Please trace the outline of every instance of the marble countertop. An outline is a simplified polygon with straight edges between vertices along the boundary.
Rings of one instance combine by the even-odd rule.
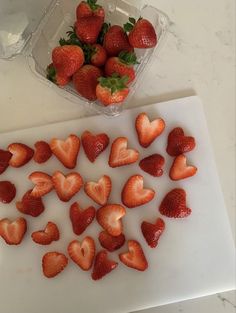
[[[170,17],[171,25],[165,44],[159,54],[154,57],[152,64],[143,79],[143,83],[129,104],[129,107],[164,101],[196,94],[200,96],[203,101],[220,178],[233,234],[235,239],[235,100],[235,0],[202,0],[198,1],[190,0],[147,0],[146,2],[165,12]],[[77,118],[91,114],[81,106],[68,101],[40,82],[30,70],[24,56],[19,56],[11,61],[0,61],[0,84],[1,88],[0,99],[1,112],[0,117],[0,133],[17,129],[59,121]],[[165,313],[180,312],[193,313],[198,312],[207,313],[211,311],[215,313],[233,313],[236,309],[235,291],[216,295],[142,311],[142,313]]]

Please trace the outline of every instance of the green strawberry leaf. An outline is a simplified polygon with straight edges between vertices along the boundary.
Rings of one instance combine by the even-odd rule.
[[[96,5],[97,0],[87,0],[88,5],[89,5],[92,10],[92,11],[96,11],[97,9],[101,8],[101,6],[97,4]]]
[[[129,21],[131,24],[135,24],[136,22],[135,18],[130,17],[129,20]]]
[[[128,76],[125,76],[121,77],[116,73],[115,72],[112,76],[108,77],[100,77],[98,80],[100,84],[102,87],[110,89],[111,93],[112,94],[118,91],[125,90],[123,89],[127,88],[127,83],[129,79]]]
[[[121,51],[123,52],[120,52],[119,56],[118,56],[121,62],[128,65],[132,65],[139,64],[138,60],[137,62],[137,57],[135,53],[133,52]]]
[[[103,25],[98,37],[97,42],[98,43],[102,45],[104,40],[105,35],[108,31],[111,26],[111,24],[109,23],[103,23]]]
[[[56,71],[54,66],[52,65],[54,64],[49,64],[51,65],[48,65],[46,70],[47,74],[47,79],[54,83],[56,83]]]
[[[124,24],[124,31],[128,33],[132,31],[134,27],[134,25],[128,22],[129,23]]]

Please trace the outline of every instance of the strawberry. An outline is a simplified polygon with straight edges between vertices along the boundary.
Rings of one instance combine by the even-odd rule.
[[[15,197],[16,193],[16,189],[14,184],[13,184],[9,181],[0,181],[0,202],[5,203],[10,203]]]
[[[66,168],[71,169],[75,168],[77,163],[77,157],[79,153],[80,147],[80,140],[77,136],[72,134],[65,141],[61,140],[55,138],[51,140],[50,145],[51,150],[53,153],[58,159]]]
[[[121,235],[115,237],[110,235],[110,234],[105,231],[101,231],[99,235],[99,238],[98,238],[101,245],[101,246],[110,252],[111,252],[115,251],[119,249],[124,245],[125,241],[125,237],[123,234],[119,234]]]
[[[18,210],[22,213],[29,215],[33,216],[31,217],[36,217],[40,215],[44,210],[45,208],[41,198],[36,198],[31,195],[32,190],[28,190],[24,195],[21,201],[16,202],[16,206]]]
[[[77,235],[81,235],[93,221],[95,217],[96,213],[96,212],[95,208],[91,206],[87,208],[84,210],[82,210],[78,203],[76,203],[76,202],[72,204],[70,208],[70,219],[72,224],[73,232]]]
[[[87,157],[92,163],[95,162],[96,158],[106,149],[109,144],[109,137],[104,133],[99,134],[95,135],[88,131],[85,131],[82,135],[81,140],[82,138],[82,143],[84,151]]]
[[[171,156],[177,156],[181,154],[186,153],[193,150],[194,149],[196,145],[194,137],[188,137],[184,135],[184,132],[182,128],[178,127],[179,128],[174,128],[170,133],[168,137],[167,153]]]
[[[153,199],[155,195],[155,191],[151,189],[144,189],[143,186],[144,182],[143,181],[143,176],[139,175],[134,175],[129,178],[124,187],[122,191],[122,200],[123,204],[129,208],[133,208],[144,205],[145,204],[149,202]]]
[[[12,156],[9,162],[9,165],[17,168],[22,166],[29,162],[32,158],[34,154],[34,150],[27,146],[27,145],[20,143],[13,143],[8,146],[8,150],[12,153]]]
[[[11,152],[0,149],[0,174],[1,174],[8,168],[10,159],[12,158],[12,154]]]
[[[122,232],[123,229],[122,222],[121,218],[126,214],[126,212],[125,208],[120,205],[116,204],[111,204],[104,206],[97,210],[97,214],[96,217],[98,222],[110,235],[115,236],[119,236]]]
[[[51,191],[54,187],[53,185],[52,178],[50,175],[37,171],[39,172],[34,172],[30,174],[28,178],[35,184],[35,186],[31,193],[32,196],[38,198],[39,198],[45,195]]]
[[[68,202],[75,194],[79,192],[83,184],[83,182],[82,178],[79,173],[75,172],[68,174],[65,177],[60,171],[56,171],[53,175],[52,178],[53,184],[55,189],[58,196],[61,201]]]
[[[120,261],[127,266],[131,268],[135,269],[139,271],[145,271],[148,267],[148,263],[141,246],[138,241],[133,240],[129,240],[128,243],[128,247],[129,251],[128,252],[119,254]]]
[[[108,255],[107,251],[103,250],[100,250],[102,251],[98,252],[95,258],[94,269],[93,267],[92,278],[94,280],[98,280],[102,278],[113,270],[118,266],[118,263],[112,260],[108,259]]]
[[[101,17],[104,21],[105,16],[105,12],[101,5],[96,4],[97,0],[86,0],[88,1],[83,1],[77,6],[76,13],[77,20],[84,17],[95,16]]]
[[[10,221],[9,219],[5,218],[1,220],[0,221],[0,235],[5,241],[8,245],[19,245],[21,242],[26,232],[27,228],[27,223],[25,219],[21,217],[19,218],[18,218],[14,221]]]
[[[35,162],[40,164],[44,163],[48,160],[49,160],[52,155],[52,152],[50,147],[48,143],[44,141],[39,141],[34,144],[35,150],[34,157],[33,157]]]
[[[53,65],[56,70],[57,74],[63,77],[70,77],[83,65],[84,61],[84,55],[83,51],[79,46],[75,45],[66,45],[62,46],[59,46],[54,48],[52,52],[52,57]]]
[[[112,187],[112,183],[110,177],[106,175],[105,175],[101,177],[98,182],[87,182],[84,186],[84,190],[87,195],[94,201],[98,204],[101,205],[105,205],[108,201],[111,191]]]
[[[170,178],[175,181],[178,180],[184,179],[195,175],[197,171],[197,169],[195,166],[191,166],[187,165],[187,160],[186,156],[182,154],[176,157],[173,163],[169,173]]]
[[[95,44],[97,40],[99,34],[102,28],[103,24],[103,19],[97,16],[90,16],[88,17],[83,17],[76,21],[75,26],[75,31],[77,36],[83,43],[90,44]]]
[[[142,170],[155,177],[159,177],[163,175],[163,169],[162,169],[165,163],[165,161],[164,157],[158,154],[154,154],[147,157],[140,161],[139,165]]]
[[[115,74],[114,74],[110,77],[101,77],[98,79],[99,83],[96,88],[96,94],[98,99],[104,106],[108,106],[109,105],[123,102],[128,95],[129,93],[129,89],[127,86],[128,78],[127,76],[121,77],[120,77]]]
[[[54,63],[52,63],[48,65],[46,70],[47,74],[47,79],[59,86],[62,87],[63,87],[69,83],[70,82],[70,78],[63,73],[58,73],[55,68],[53,64]]]
[[[58,228],[56,224],[52,222],[48,222],[44,230],[42,230],[36,231],[31,234],[31,237],[34,242],[38,244],[44,245],[48,245],[52,243],[54,241],[58,241],[60,237],[60,234]]]
[[[42,267],[43,273],[47,278],[51,278],[54,277],[64,270],[68,263],[68,259],[64,254],[56,252],[49,252],[45,254],[42,259]]]
[[[83,48],[85,56],[86,62],[86,63],[90,63],[95,66],[97,67],[101,67],[106,63],[107,57],[107,53],[105,49],[99,44],[94,44],[92,45],[84,45]]]
[[[104,40],[103,45],[107,52],[109,56],[118,56],[121,51],[133,51],[133,48],[129,43],[128,37],[124,30],[121,26],[117,25],[112,25],[114,26],[110,27],[104,37]]]
[[[186,207],[186,192],[182,189],[177,189],[177,188],[172,190],[165,196],[160,205],[159,210],[161,214],[167,217],[174,218],[183,218],[189,216],[191,213],[191,209]]]
[[[165,228],[165,223],[162,218],[158,218],[154,224],[144,221],[141,225],[141,229],[144,237],[147,243],[151,248],[155,248],[157,246],[158,242],[159,239],[163,232]]]
[[[77,92],[82,96],[87,99],[91,101],[95,101],[97,99],[96,92],[96,88],[98,84],[98,78],[102,76],[102,71],[98,68],[92,65],[84,65],[81,69],[76,72],[73,77],[73,84]]]
[[[93,238],[89,237],[85,237],[83,241],[81,242],[80,242],[76,240],[72,241],[68,246],[67,250],[69,255],[73,262],[75,262],[82,270],[87,271],[91,268],[94,260],[96,247]]]
[[[125,31],[129,32],[128,36],[130,45],[135,48],[142,48],[140,49],[152,48],[156,46],[157,44],[157,35],[153,26],[148,20],[141,18],[137,21],[133,18],[129,18],[129,23],[125,24],[124,27]]]
[[[129,78],[127,82],[127,84],[131,83],[135,78],[135,74],[134,65],[138,63],[136,55],[133,52],[121,51],[118,57],[112,57],[107,60],[105,67],[105,74],[108,76],[113,76],[111,75],[115,73],[118,74],[121,78],[122,76],[126,76]]]
[[[138,159],[139,157],[139,153],[137,150],[131,149],[127,149],[128,143],[128,141],[126,137],[117,137],[112,144],[111,150],[109,158],[109,166],[113,168],[131,164],[135,163]]]
[[[153,142],[155,139],[161,135],[165,128],[165,123],[163,119],[159,118],[155,119],[151,123],[148,116],[146,113],[141,113],[137,116],[136,120],[135,125],[140,145],[144,147],[145,148],[149,147]]]

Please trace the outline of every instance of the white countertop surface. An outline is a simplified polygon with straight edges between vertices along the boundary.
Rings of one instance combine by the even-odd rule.
[[[159,55],[154,58],[152,65],[146,73],[143,79],[143,83],[130,103],[129,107],[142,105],[196,94],[200,96],[204,105],[217,165],[233,234],[235,238],[235,98],[235,0],[202,0],[198,1],[190,0],[157,0],[148,0],[147,2],[167,13],[172,23],[168,38]],[[79,104],[72,103],[66,100],[38,80],[30,70],[24,57],[20,56],[11,61],[0,61],[0,133],[17,129],[59,121],[78,118],[90,114]],[[234,313],[236,308],[235,292],[233,291],[212,296],[142,311],[142,313],[165,313],[180,312],[193,313],[198,312],[207,313],[211,311],[215,313]]]

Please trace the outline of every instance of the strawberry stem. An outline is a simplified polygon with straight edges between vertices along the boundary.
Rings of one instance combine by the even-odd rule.
[[[101,86],[106,88],[110,89],[111,93],[112,94],[118,91],[120,91],[126,88],[127,88],[127,83],[129,79],[128,76],[123,76],[121,77],[115,73],[110,77],[100,77],[98,80]]]
[[[95,3],[97,3],[97,0],[87,0],[88,5],[89,5],[92,10],[92,11],[96,11],[97,9],[101,8],[101,6]]]

